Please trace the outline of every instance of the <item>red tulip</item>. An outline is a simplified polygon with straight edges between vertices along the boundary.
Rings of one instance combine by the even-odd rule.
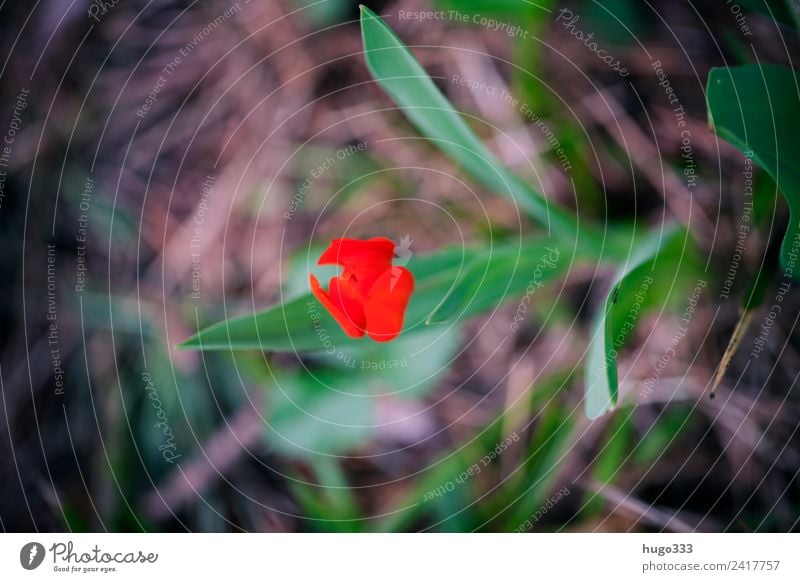
[[[318,264],[323,265],[335,264],[343,267],[342,273],[330,279],[328,292],[323,289],[314,275],[310,274],[310,285],[313,293],[350,337],[362,337],[366,334],[375,341],[384,342],[396,339],[402,328],[406,308],[414,287],[413,274],[404,267],[392,265],[395,243],[388,239],[380,237],[367,240],[347,239],[335,239],[319,258]]]

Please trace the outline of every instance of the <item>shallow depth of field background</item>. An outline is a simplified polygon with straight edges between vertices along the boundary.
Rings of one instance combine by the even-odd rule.
[[[740,253],[737,247],[747,173],[763,174],[708,128],[704,88],[710,67],[752,62],[751,42],[765,61],[789,65],[798,48],[796,24],[785,2],[543,1],[539,10],[521,1],[406,0],[368,4],[397,32],[493,153],[548,196],[600,222],[656,224],[672,220],[689,226],[704,259],[703,284],[687,330],[671,353],[668,349],[691,295],[679,296],[674,311],[643,316],[620,359],[623,399],[616,411],[590,423],[582,413],[582,368],[591,323],[609,285],[610,269],[578,268],[532,293],[521,321],[509,331],[523,296],[514,296],[483,315],[399,338],[374,359],[346,354],[192,351],[175,348],[199,328],[306,292],[308,269],[335,236],[389,236],[415,257],[446,247],[482,246],[540,231],[509,202],[471,180],[414,130],[370,75],[363,58],[356,2],[283,0],[106,3],[48,1],[0,3],[0,136],[10,138],[1,170],[0,276],[0,530],[12,531],[795,531],[800,520],[797,312],[800,292],[788,289],[759,358],[748,357],[769,309],[760,311],[712,400],[708,388],[737,321],[742,295],[787,212],[781,204]],[[694,162],[688,183],[675,112],[656,69],[662,71],[683,108]],[[623,76],[574,35],[587,32],[627,71]],[[571,30],[556,18],[564,7],[580,17]]]

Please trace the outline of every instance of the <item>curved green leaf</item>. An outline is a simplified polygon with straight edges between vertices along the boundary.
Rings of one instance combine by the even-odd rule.
[[[607,412],[616,404],[618,397],[618,381],[617,358],[618,351],[624,347],[643,312],[654,307],[661,307],[675,290],[674,285],[677,270],[684,262],[688,263],[685,249],[688,234],[685,229],[674,227],[666,231],[653,233],[635,247],[634,254],[625,266],[616,274],[613,285],[593,323],[585,373],[585,409],[587,417],[591,419],[598,418]]]
[[[800,267],[795,264],[796,258],[792,259],[792,246],[800,243],[800,137],[800,80],[795,70],[773,65],[746,65],[738,67],[712,69],[708,77],[707,98],[709,122],[716,133],[751,158],[772,177],[782,191],[790,209],[790,221],[781,249],[781,264],[786,273],[800,283]]]

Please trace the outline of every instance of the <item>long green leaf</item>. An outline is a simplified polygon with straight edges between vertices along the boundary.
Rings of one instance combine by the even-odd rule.
[[[359,344],[360,340],[348,338],[326,310],[309,292],[300,296],[272,306],[260,312],[231,318],[203,329],[182,343],[180,348],[210,350],[252,350],[289,352],[300,351],[325,350],[331,346],[340,349]],[[474,249],[458,250],[449,249],[435,254],[413,257],[407,266],[415,275],[416,287],[408,306],[404,333],[425,328],[424,322],[449,292],[461,269],[480,252]]]
[[[682,228],[674,227],[666,231],[651,234],[637,246],[634,254],[624,267],[618,271],[602,309],[594,320],[585,371],[585,412],[590,419],[598,418],[607,412],[616,404],[618,397],[618,382],[617,359],[618,352],[630,338],[633,329],[645,311],[655,306],[661,307],[675,289],[678,267],[692,264],[685,251],[688,233]]]
[[[602,247],[605,237],[599,229],[580,223],[575,213],[551,202],[506,168],[488,151],[405,45],[380,17],[366,7],[361,6],[361,26],[366,62],[374,77],[401,109],[417,130],[474,177],[495,193],[509,197],[533,218],[556,234],[572,239],[582,236],[590,238]]]
[[[790,221],[781,249],[781,264],[787,274],[800,282],[800,265],[796,264],[797,246],[800,242],[800,137],[800,80],[796,71],[775,65],[747,65],[738,67],[712,69],[709,75],[707,90],[707,101],[709,122],[716,133],[750,157],[773,178],[783,193],[790,209]]]
[[[457,318],[465,318],[483,311],[497,307],[509,299],[520,299],[534,294],[538,288],[567,270],[570,266],[571,260],[567,252],[573,250],[560,248],[550,239],[525,240],[518,245],[505,245],[499,248],[489,250],[470,263],[452,290],[429,318],[427,323],[442,323]]]

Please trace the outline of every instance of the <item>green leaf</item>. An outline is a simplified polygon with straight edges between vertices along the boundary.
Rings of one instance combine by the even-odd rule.
[[[208,350],[253,350],[286,352],[323,349],[324,341],[330,341],[333,346],[349,340],[332,318],[311,294],[306,294],[281,304],[274,305],[256,314],[246,314],[230,318],[205,328],[180,344],[178,348]],[[312,319],[312,315],[320,317],[316,329]]]
[[[787,274],[800,282],[800,269],[796,263],[797,248],[791,249],[800,239],[800,130],[800,85],[796,71],[775,65],[746,65],[738,67],[712,69],[709,75],[707,90],[707,102],[709,122],[716,133],[751,158],[772,177],[782,191],[790,209],[790,220],[781,250],[781,265]]]
[[[593,254],[585,249],[567,248],[557,244],[552,239],[538,238],[525,240],[517,244],[508,244],[488,249],[469,264],[451,291],[428,319],[428,323],[442,323],[458,318],[462,319],[490,309],[496,308],[509,299],[527,301],[546,283],[556,278],[574,266],[576,261],[593,258]],[[527,302],[521,304],[527,311]]]
[[[413,333],[402,334],[393,341],[384,343],[368,342],[359,342],[343,348],[335,355],[323,354],[330,361],[336,360],[345,369],[349,369],[351,373],[360,373],[378,386],[376,392],[405,399],[423,397],[436,386],[441,376],[448,368],[460,345],[460,329],[458,325],[445,327],[425,327]]]
[[[552,203],[505,167],[488,151],[405,45],[383,20],[366,7],[361,6],[361,26],[366,61],[371,73],[401,109],[417,130],[480,182],[496,193],[510,198],[539,223],[557,234],[573,239],[582,235],[595,241],[601,249],[605,238],[600,230],[579,222],[574,212]]]
[[[228,319],[203,329],[178,346],[182,348],[209,350],[253,350],[286,352],[340,349],[358,344],[362,341],[347,337],[335,321],[309,292],[254,314],[248,314]],[[460,269],[478,253],[473,249],[447,249],[438,253],[412,257],[407,266],[414,273],[416,286],[407,310],[404,334],[425,329],[425,321],[450,290]]]
[[[618,397],[617,355],[630,337],[634,327],[645,311],[656,306],[661,307],[674,291],[679,267],[692,264],[685,250],[688,234],[684,228],[673,227],[664,231],[659,231],[649,234],[641,244],[637,244],[633,255],[624,267],[617,272],[611,289],[593,323],[585,373],[585,410],[588,418],[595,419],[606,413],[616,404]]]
[[[375,399],[370,393],[368,383],[352,383],[351,391],[346,392],[340,388],[346,379],[340,371],[319,369],[312,372],[304,369],[291,372],[280,372],[275,374],[275,389],[267,391],[266,408],[267,430],[264,437],[275,451],[292,458],[315,458],[321,455],[337,455],[353,449],[371,439],[375,422]]]
[[[320,362],[314,362],[315,358],[308,358],[303,368],[290,371],[277,367],[264,383],[274,385],[266,394],[267,439],[278,453],[294,458],[314,459],[355,449],[375,436],[377,419],[376,406],[387,397],[398,399],[418,399],[437,384],[443,372],[447,370],[458,347],[459,328],[453,326],[448,329],[425,327],[423,332],[401,335],[396,341],[384,343],[361,342],[336,354],[320,353]]]

